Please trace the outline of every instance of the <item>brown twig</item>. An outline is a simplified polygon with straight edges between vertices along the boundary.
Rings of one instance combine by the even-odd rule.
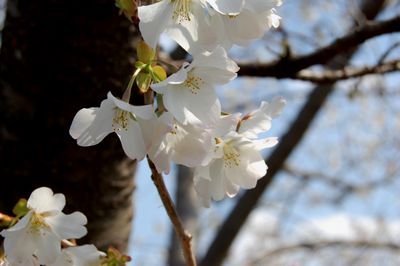
[[[8,225],[12,223],[14,219],[14,217],[1,213],[0,214],[0,226],[3,225]]]
[[[365,75],[376,74],[383,74],[392,72],[400,70],[400,60],[395,60],[375,66],[368,66],[361,68],[346,68],[338,70],[326,70],[319,73],[309,70],[303,70],[296,74],[295,79],[319,83],[329,83],[337,81],[342,80],[360,77]]]
[[[181,243],[184,256],[188,266],[196,266],[196,262],[192,247],[191,241],[192,237],[183,227],[182,223],[175,208],[171,198],[166,187],[161,174],[157,172],[156,168],[153,162],[148,158],[148,164],[150,168],[152,173],[151,177],[157,189],[164,206],[169,217],[174,227],[175,231],[179,238]]]

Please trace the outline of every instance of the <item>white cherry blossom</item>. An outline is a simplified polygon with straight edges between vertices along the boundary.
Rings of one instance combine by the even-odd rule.
[[[165,80],[159,83],[152,85],[152,89],[158,93],[163,94],[163,101],[166,108],[178,121],[184,124],[191,123],[196,123],[198,119],[203,123],[209,123],[215,121],[220,115],[221,111],[221,107],[214,88],[217,85],[224,84],[235,78],[239,69],[235,62],[228,58],[226,52],[221,46],[210,52],[203,52],[202,54],[194,55],[194,59],[190,64],[186,62],[179,71],[170,76]]]
[[[149,157],[155,165],[159,173],[164,172],[169,174],[171,161],[177,164],[184,165],[188,167],[194,167],[203,163],[212,144],[211,142],[211,138],[205,130],[195,125],[184,125],[175,120],[169,112],[164,112],[159,118],[155,117],[151,120],[139,120],[145,139],[147,152]]]
[[[213,7],[209,9],[209,23],[213,28],[216,35],[214,40],[228,50],[233,44],[241,46],[247,46],[250,42],[262,37],[267,30],[272,27],[278,27],[280,18],[275,12],[275,8],[281,4],[281,0],[243,0],[241,1],[221,0],[206,1]]]
[[[118,135],[125,153],[132,159],[142,160],[146,153],[145,146],[141,130],[137,120],[138,118],[145,119],[150,119],[153,114],[153,109],[152,105],[139,106],[135,106],[116,98],[109,92],[106,99],[102,101],[100,108],[83,108],[75,115],[69,131],[71,136],[77,140],[78,145],[83,146],[90,146],[95,145],[102,141],[109,133],[114,132]]]
[[[101,257],[106,256],[106,254],[97,250],[97,248],[93,245],[82,245],[84,246],[69,247],[62,250],[61,255],[57,259],[55,263],[47,265],[50,266],[99,266],[101,261]]]
[[[258,179],[266,175],[267,167],[260,152],[260,148],[264,148],[276,144],[276,139],[264,139],[265,145],[261,146],[254,142],[234,132],[231,132],[223,138],[217,138],[214,153],[214,158],[207,166],[200,166],[195,168],[194,178],[195,188],[204,205],[208,207],[210,203],[211,199],[220,200],[226,196],[231,197],[235,196],[241,187],[245,189],[255,188]],[[272,145],[267,145],[269,143]]]
[[[151,47],[155,48],[159,40],[160,34],[165,33],[191,54],[196,54],[205,51],[211,51],[221,44],[225,49],[229,49],[233,44],[244,46],[256,39],[261,37],[270,27],[278,27],[280,17],[275,14],[275,8],[281,4],[282,0],[162,0],[161,2],[146,6],[140,6],[138,9],[138,15],[140,19],[139,27],[144,39]]]
[[[181,44],[187,51],[194,42],[206,49],[211,49],[215,47],[208,47],[208,43],[213,44],[216,40],[210,41],[210,38],[215,38],[211,28],[206,22],[206,15],[202,6],[200,0],[163,0],[148,6],[140,6],[138,9],[138,16],[140,20],[139,28],[144,39],[154,50],[159,40],[161,33],[166,32],[169,36],[180,44]]]
[[[257,139],[258,135],[269,130],[271,126],[272,117],[278,116],[284,106],[285,102],[282,98],[277,97],[270,103],[264,101],[258,109],[240,119],[238,114],[221,117],[210,134],[214,137],[214,145],[209,151],[209,162],[195,168],[194,177],[194,183],[196,191],[203,205],[208,207],[212,200],[220,200],[226,197],[234,197],[238,192],[240,188],[250,189],[255,187],[258,179],[262,178],[267,173],[267,166],[260,152],[263,149],[272,147],[278,143],[277,137],[270,137]]]
[[[60,243],[62,239],[80,238],[85,235],[87,231],[84,225],[87,223],[87,219],[81,212],[77,212],[67,215],[61,212],[65,205],[65,198],[63,194],[53,194],[52,190],[45,187],[41,187],[32,192],[28,200],[27,206],[30,210],[27,214],[12,227],[0,233],[4,238],[4,247],[7,261],[12,265],[35,265],[34,255],[37,259],[39,264],[46,264],[53,263],[61,253],[61,247]]]
[[[238,132],[239,133],[249,138],[253,139],[257,138],[260,133],[268,131],[271,127],[273,118],[279,116],[282,110],[286,103],[286,101],[281,97],[275,97],[270,103],[263,101],[262,102],[259,108],[244,116],[239,123]]]

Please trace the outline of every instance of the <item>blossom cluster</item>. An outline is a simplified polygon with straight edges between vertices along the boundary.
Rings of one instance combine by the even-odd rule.
[[[140,161],[147,156],[154,164],[159,173],[169,173],[171,162],[194,168],[194,186],[202,204],[208,207],[212,201],[235,196],[240,188],[249,189],[255,187],[258,180],[266,174],[267,166],[260,152],[277,144],[277,137],[259,137],[271,128],[272,119],[280,114],[286,102],[278,96],[270,102],[262,102],[259,108],[246,115],[224,113],[215,90],[216,86],[226,84],[236,78],[239,68],[226,52],[234,45],[243,46],[260,37],[271,27],[278,27],[280,18],[275,13],[275,7],[281,4],[281,0],[162,0],[154,4],[138,7],[139,27],[145,43],[139,44],[136,70],[123,96],[119,99],[109,92],[106,99],[101,102],[100,107],[83,108],[75,115],[70,128],[70,134],[80,146],[91,146],[97,144],[113,131],[118,135],[124,151],[128,157]],[[26,204],[27,210],[13,226],[0,232],[4,240],[4,258],[0,253],[0,266],[16,265],[37,266],[100,265],[105,254],[97,250],[94,245],[75,246],[68,240],[82,238],[87,232],[86,228],[87,218],[80,212],[64,215],[65,198],[63,194],[54,194],[50,188],[42,187],[33,191]],[[192,60],[182,64],[181,68],[167,77],[165,69],[156,64],[155,50],[162,33],[167,35],[191,55]],[[135,81],[139,91],[145,95],[146,104],[141,106],[130,105],[131,90]]]
[[[266,175],[267,167],[261,155],[261,150],[274,146],[278,139],[274,137],[259,139],[259,135],[270,129],[272,119],[280,113],[285,103],[283,99],[278,97],[269,102],[262,102],[259,108],[246,115],[223,113],[215,90],[216,86],[226,84],[236,78],[239,67],[228,55],[227,51],[234,45],[243,46],[260,37],[271,27],[278,27],[280,18],[275,14],[275,7],[281,4],[281,0],[162,0],[157,3],[138,7],[139,28],[146,44],[138,48],[138,60],[135,72],[123,96],[120,99],[109,93],[98,107],[81,109],[75,116],[70,127],[70,134],[80,146],[91,146],[99,143],[110,133],[115,132],[118,136],[126,155],[133,159],[140,161],[147,156],[154,164],[159,173],[169,173],[171,162],[194,168],[194,184],[198,195],[204,206],[209,206],[211,201],[235,196],[241,188],[249,189],[255,187],[257,180]],[[162,67],[156,65],[155,50],[161,34],[166,34],[190,54],[193,60],[182,64],[181,68],[167,77]],[[144,94],[150,95],[149,99],[157,99],[140,106],[129,104],[132,86],[135,81],[139,90]]]
[[[62,242],[69,243],[67,239],[77,239],[83,237],[87,232],[85,225],[87,222],[85,215],[80,212],[76,212],[66,215],[62,211],[65,205],[65,196],[62,194],[53,194],[52,190],[46,187],[42,187],[33,191],[27,202],[28,213],[13,226],[0,232],[0,235],[4,237],[4,246],[5,258],[0,258],[0,265],[5,266],[37,266],[41,265],[54,266],[83,266],[100,265],[101,257],[106,255],[102,252],[98,251],[95,245],[71,246],[62,249]]]

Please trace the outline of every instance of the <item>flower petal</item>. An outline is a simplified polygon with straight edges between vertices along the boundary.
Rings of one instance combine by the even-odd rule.
[[[244,0],[207,0],[208,3],[218,12],[225,15],[236,15],[240,13],[244,5]]]
[[[160,35],[165,30],[168,25],[172,23],[173,6],[169,0],[164,0],[157,3],[151,5],[143,6],[138,6],[138,16],[140,20],[139,27],[141,33],[146,43],[147,43],[154,49],[155,49],[159,40]]]
[[[90,146],[95,145],[102,141],[107,135],[113,131],[112,126],[112,122],[114,115],[114,111],[115,105],[111,100],[107,99],[102,101],[100,108],[81,109],[75,116],[71,125],[69,133],[73,138],[77,140],[78,145],[83,146]]]
[[[88,232],[85,226],[87,223],[87,218],[83,213],[79,212],[75,212],[68,215],[61,213],[59,215],[47,217],[46,221],[51,227],[54,233],[61,239],[77,239],[83,237]]]
[[[231,72],[237,72],[239,69],[238,65],[232,60],[228,57],[226,50],[222,47],[218,46],[211,52],[207,52],[207,51],[200,54],[194,55],[194,58],[192,63],[193,67],[203,67],[216,68],[224,70]]]
[[[191,65],[189,63],[185,62],[181,68],[175,73],[169,76],[168,78],[161,82],[157,83],[151,85],[151,88],[158,93],[164,94],[166,87],[170,84],[176,85],[177,84],[182,84],[187,79],[187,75],[188,69]]]
[[[212,150],[212,139],[210,135],[202,129],[195,127],[177,125],[177,129],[175,130],[175,134],[168,134],[166,139],[167,143],[171,143],[171,147],[172,153],[171,157],[173,161],[177,164],[181,164],[190,167],[194,167],[200,165],[205,159],[209,155],[209,151]]]
[[[235,184],[243,188],[248,189],[253,188],[257,185],[257,180],[264,176],[267,170],[267,167],[263,159],[258,150],[251,146],[253,145],[246,145],[246,148],[242,147],[238,148],[240,154],[238,164],[232,164],[224,169],[226,178],[230,180]]]
[[[60,243],[61,239],[60,239],[53,233],[49,230],[43,227],[40,234],[36,235],[35,233],[33,236],[33,241],[35,244],[36,250],[35,254],[37,257],[41,265],[46,265],[55,262],[58,257],[61,253],[61,247]]]
[[[65,204],[65,197],[64,195],[59,193],[53,195],[53,191],[49,188],[45,187],[41,187],[33,191],[30,196],[26,205],[30,208],[34,209],[35,212],[40,213],[48,212],[53,211],[60,211],[64,208]]]
[[[107,95],[108,99],[112,100],[117,107],[121,109],[132,113],[143,119],[151,119],[153,116],[153,106],[151,105],[135,106],[130,104],[115,97],[109,92]]]
[[[225,16],[223,17],[225,36],[229,38],[232,43],[238,45],[243,46],[247,46],[250,42],[263,36],[268,28],[265,17],[259,14],[244,9],[238,16],[232,18]]]
[[[190,54],[196,54],[200,53],[204,51],[210,51],[214,49],[217,45],[217,37],[212,27],[208,22],[208,15],[205,11],[203,6],[197,1],[191,1],[191,13],[189,13],[189,20],[184,20],[177,23],[172,24],[166,29],[165,33],[172,39],[176,42],[185,50]]]
[[[275,97],[270,103],[263,101],[260,107],[244,117],[241,122],[238,132],[249,138],[257,138],[258,134],[268,131],[271,127],[272,123],[272,119],[280,114],[282,110],[286,103],[284,99],[280,97]]]
[[[254,140],[253,142],[256,148],[256,149],[261,150],[266,148],[270,148],[278,144],[278,138],[276,137],[271,137],[267,138],[258,140]]]
[[[201,204],[205,207],[209,208],[211,203],[211,199],[210,186],[211,181],[202,177],[202,176],[194,174],[194,187],[198,197],[199,197]]]
[[[281,5],[282,4],[282,0],[246,0],[244,6],[244,8],[249,10],[255,13],[259,13],[268,11],[272,9]]]
[[[97,250],[97,248],[93,245],[85,245],[81,246],[69,247],[62,250],[62,254],[60,255],[55,263],[48,266],[68,266],[66,265],[75,266],[91,266],[100,265],[100,258],[106,254]]]
[[[221,69],[215,68],[198,67],[193,70],[193,75],[199,77],[204,80],[208,83],[212,85],[221,85],[225,84],[234,79],[238,76],[237,75],[236,73]]]
[[[223,159],[216,159],[215,161],[210,164],[210,181],[211,179],[210,186],[210,191],[211,195],[214,200],[222,200],[225,196],[225,188],[223,180],[225,178],[223,175],[223,167],[224,169],[223,163]]]
[[[29,211],[26,215],[19,220],[15,225],[7,229],[2,230],[0,233],[3,237],[6,237],[9,233],[10,232],[16,231],[23,230],[28,226],[30,219],[33,213],[33,211]]]
[[[203,84],[193,91],[192,89],[181,85],[173,86],[169,86],[163,97],[165,106],[173,115],[178,121],[184,124],[190,123],[191,119],[188,113],[192,114],[203,123],[210,123],[216,120],[220,116],[221,108],[220,103],[213,88],[205,84]]]
[[[214,130],[214,134],[216,137],[220,137],[225,135],[232,131],[235,131],[238,123],[240,119],[240,113],[234,113],[236,114],[232,114],[221,116],[220,118],[215,125]]]
[[[123,149],[127,156],[134,160],[134,159],[141,160],[145,157],[146,153],[146,149],[144,141],[140,127],[138,123],[130,119],[127,126],[126,130],[122,129],[117,131],[116,132],[120,139]]]
[[[10,263],[10,265],[26,265],[25,262],[30,260],[32,257],[36,248],[36,245],[30,236],[27,232],[26,228],[22,230],[11,232],[8,230],[3,230],[1,234],[5,237],[4,244],[4,249],[7,259]]]

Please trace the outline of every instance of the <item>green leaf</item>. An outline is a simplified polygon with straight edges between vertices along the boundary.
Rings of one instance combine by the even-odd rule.
[[[152,80],[151,75],[146,73],[142,73],[142,72],[138,74],[136,78],[136,83],[140,91],[143,93],[147,92],[148,89]]]
[[[18,216],[16,217],[21,217],[25,215],[29,212],[29,208],[27,206],[27,200],[23,198],[21,198],[14,207],[12,211],[14,215]]]
[[[153,74],[156,78],[157,79],[156,82],[159,82],[165,80],[167,76],[166,72],[164,68],[158,65],[157,65],[153,67],[152,68],[152,72]]]
[[[119,14],[124,14],[132,23],[132,18],[136,16],[137,8],[137,6],[135,0],[116,0],[115,4],[120,10]]]
[[[140,41],[136,48],[137,52],[138,60],[142,62],[147,64],[151,62],[155,57],[155,51],[143,41]]]

